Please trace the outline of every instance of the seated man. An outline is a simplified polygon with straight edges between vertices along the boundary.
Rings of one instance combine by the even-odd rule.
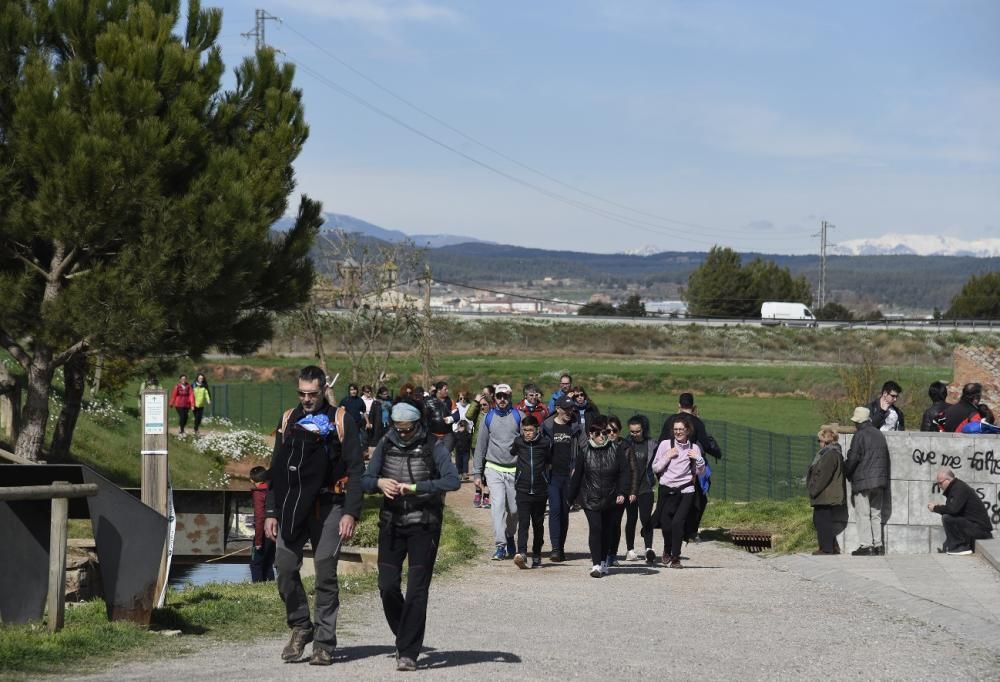
[[[946,498],[945,505],[936,505],[932,502],[928,503],[928,510],[942,515],[942,521],[946,536],[945,544],[941,551],[954,555],[971,555],[975,540],[992,538],[992,527],[983,502],[969,485],[957,478],[951,469],[943,468],[937,472],[937,483]]]

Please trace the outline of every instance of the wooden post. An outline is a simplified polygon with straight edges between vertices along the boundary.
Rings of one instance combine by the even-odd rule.
[[[47,604],[48,610],[48,629],[51,634],[62,629],[64,621],[65,583],[65,569],[68,526],[68,499],[64,497],[56,497],[51,500],[51,505],[48,592]],[[58,481],[54,484],[67,484],[63,481]]]
[[[168,417],[169,413],[166,390],[161,389],[151,389],[141,392],[143,431],[142,436],[141,501],[164,516],[168,516]],[[154,595],[159,596],[167,579],[167,542],[162,551],[160,572]]]

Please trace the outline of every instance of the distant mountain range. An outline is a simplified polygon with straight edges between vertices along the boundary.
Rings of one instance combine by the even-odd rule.
[[[391,242],[399,242],[410,240],[420,247],[435,248],[470,242],[490,243],[470,237],[446,234],[422,234],[410,235],[398,230],[387,229],[349,215],[327,212],[323,213],[325,221],[321,229],[323,231],[334,231],[341,230],[348,233],[356,233],[384,241]],[[287,230],[295,220],[291,218],[284,218],[274,226],[280,230]]]
[[[1000,256],[1000,239],[970,239],[940,236],[890,233],[877,238],[848,240],[831,247],[830,252],[835,255],[874,255],[969,256],[983,258]]]

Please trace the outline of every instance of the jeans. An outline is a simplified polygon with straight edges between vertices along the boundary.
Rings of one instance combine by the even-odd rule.
[[[274,567],[276,550],[275,542],[265,537],[262,547],[259,551],[254,547],[251,553],[250,568],[252,582],[258,582],[275,581]]]
[[[644,543],[644,548],[651,548],[653,535],[652,511],[653,507],[653,492],[638,495],[635,502],[627,503],[626,508],[626,515],[625,536],[627,550],[634,550],[635,544],[635,535],[637,522],[641,523],[641,536]]]
[[[569,474],[552,474],[548,485],[549,513],[549,522],[550,544],[553,550],[563,551],[568,531],[569,511],[568,493],[569,487]]]
[[[511,472],[501,472],[488,467],[485,470],[485,480],[490,492],[492,518],[496,545],[506,545],[507,539],[515,536],[517,525],[517,510],[516,495],[514,487],[515,474]]]
[[[280,532],[277,539],[275,563],[278,591],[286,609],[286,619],[289,627],[314,630],[314,646],[332,652],[336,645],[336,627],[339,610],[339,585],[337,571],[341,541],[339,534],[339,525],[343,510],[341,505],[320,501],[316,510],[307,517],[307,531],[293,543],[286,543]],[[303,554],[303,547],[308,537],[314,549],[315,578],[315,619],[311,622],[308,599],[301,580],[300,571]]]
[[[430,586],[442,527],[437,523],[399,526],[384,522],[379,530],[378,553],[378,584],[384,612],[388,624],[396,639],[395,643],[399,656],[416,660],[422,647],[426,626],[426,615]],[[406,596],[402,594],[401,585],[403,561],[408,558]]]
[[[589,527],[588,542],[593,564],[598,565],[607,559],[611,549],[611,542],[613,531],[613,524],[616,517],[621,521],[615,504],[604,510],[594,510],[584,509]]]
[[[544,517],[547,500],[546,496],[532,495],[518,493],[517,497],[518,517],[517,548],[518,553],[525,554],[527,550],[527,543],[529,527],[529,522],[533,530],[532,555],[540,555],[544,540]]]
[[[671,494],[665,493],[667,487],[660,485],[660,494],[665,496],[661,510],[661,530],[664,542],[664,553],[669,552],[670,558],[679,558],[684,535],[685,524],[694,502],[695,493],[675,493]]]
[[[882,535],[882,510],[885,488],[880,487],[868,490],[852,492],[852,502],[855,507],[856,522],[859,545],[863,547],[879,547],[883,546]]]
[[[470,455],[469,450],[463,451],[465,452],[456,449],[455,454],[455,462],[457,470],[460,475],[464,475],[468,473],[468,466]]]

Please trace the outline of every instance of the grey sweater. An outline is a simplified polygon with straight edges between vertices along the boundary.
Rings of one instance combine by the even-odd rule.
[[[516,458],[511,452],[511,446],[514,440],[519,433],[519,419],[515,416],[513,408],[502,412],[494,407],[483,421],[478,434],[475,451],[473,470],[477,475],[482,475],[486,462],[492,462],[503,467],[516,467]]]

